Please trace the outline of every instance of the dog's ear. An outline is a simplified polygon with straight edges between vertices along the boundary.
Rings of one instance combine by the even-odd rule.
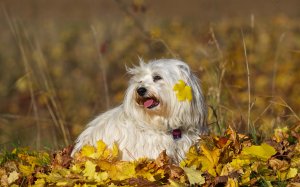
[[[184,63],[180,63],[176,66],[179,68],[181,76],[188,85],[190,85],[191,81],[192,81],[191,78],[195,76],[191,73],[190,67],[186,64]]]
[[[193,98],[189,109],[190,111],[189,113],[194,124],[198,124],[201,129],[202,132],[206,131],[206,128],[204,124],[206,120],[206,107],[200,84],[198,79],[194,73],[192,73],[188,65],[184,63],[177,64],[181,74],[181,78],[185,81],[187,85],[191,87],[193,91]]]
[[[136,73],[136,66],[131,67],[133,68],[126,66],[128,65],[125,65],[126,71],[128,74],[133,75]]]
[[[188,65],[186,64],[179,64],[178,67],[181,68],[179,69],[188,73],[190,73],[190,69]]]
[[[139,58],[139,65],[132,65],[132,67],[129,67],[125,65],[126,70],[128,74],[133,75],[137,74],[140,70],[142,68],[146,65],[146,64],[142,58],[141,57],[137,57]]]

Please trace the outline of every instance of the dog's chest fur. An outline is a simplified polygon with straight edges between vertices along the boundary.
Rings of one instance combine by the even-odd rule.
[[[142,157],[146,157],[154,159],[164,150],[176,161],[183,159],[186,152],[189,148],[198,138],[197,130],[191,130],[188,132],[183,131],[180,139],[175,140],[171,132],[151,129],[142,129],[139,127],[144,125],[136,124],[142,122],[128,117],[124,112],[123,106],[122,105],[101,115],[88,124],[88,128],[79,136],[78,140],[80,140],[75,146],[74,150],[78,150],[82,148],[83,145],[87,144],[96,145],[97,141],[101,139],[110,146],[115,142],[117,143],[121,151],[121,159],[126,160],[133,160]],[[119,121],[123,121],[122,125]]]

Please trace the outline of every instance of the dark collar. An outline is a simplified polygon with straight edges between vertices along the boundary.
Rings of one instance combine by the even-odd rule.
[[[173,138],[174,140],[178,140],[181,139],[182,132],[181,129],[177,128],[179,129],[173,129],[172,132]]]

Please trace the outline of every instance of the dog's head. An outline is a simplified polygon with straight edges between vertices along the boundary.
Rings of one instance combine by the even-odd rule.
[[[128,73],[132,75],[128,89],[125,97],[124,106],[128,115],[148,123],[149,125],[154,127],[159,120],[164,122],[162,125],[166,128],[187,128],[190,126],[198,126],[202,127],[205,121],[206,109],[201,89],[194,74],[190,70],[189,66],[182,61],[170,59],[153,60],[146,64],[141,59],[139,65],[128,69]],[[179,80],[181,80],[192,89],[192,101],[179,101],[174,90],[174,86]]]

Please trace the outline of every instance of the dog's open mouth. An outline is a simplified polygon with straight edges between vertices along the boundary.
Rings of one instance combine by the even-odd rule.
[[[145,98],[143,98],[140,102],[140,104],[144,106],[146,108],[151,109],[159,105],[159,102],[156,98],[152,97],[151,98],[149,97]]]

